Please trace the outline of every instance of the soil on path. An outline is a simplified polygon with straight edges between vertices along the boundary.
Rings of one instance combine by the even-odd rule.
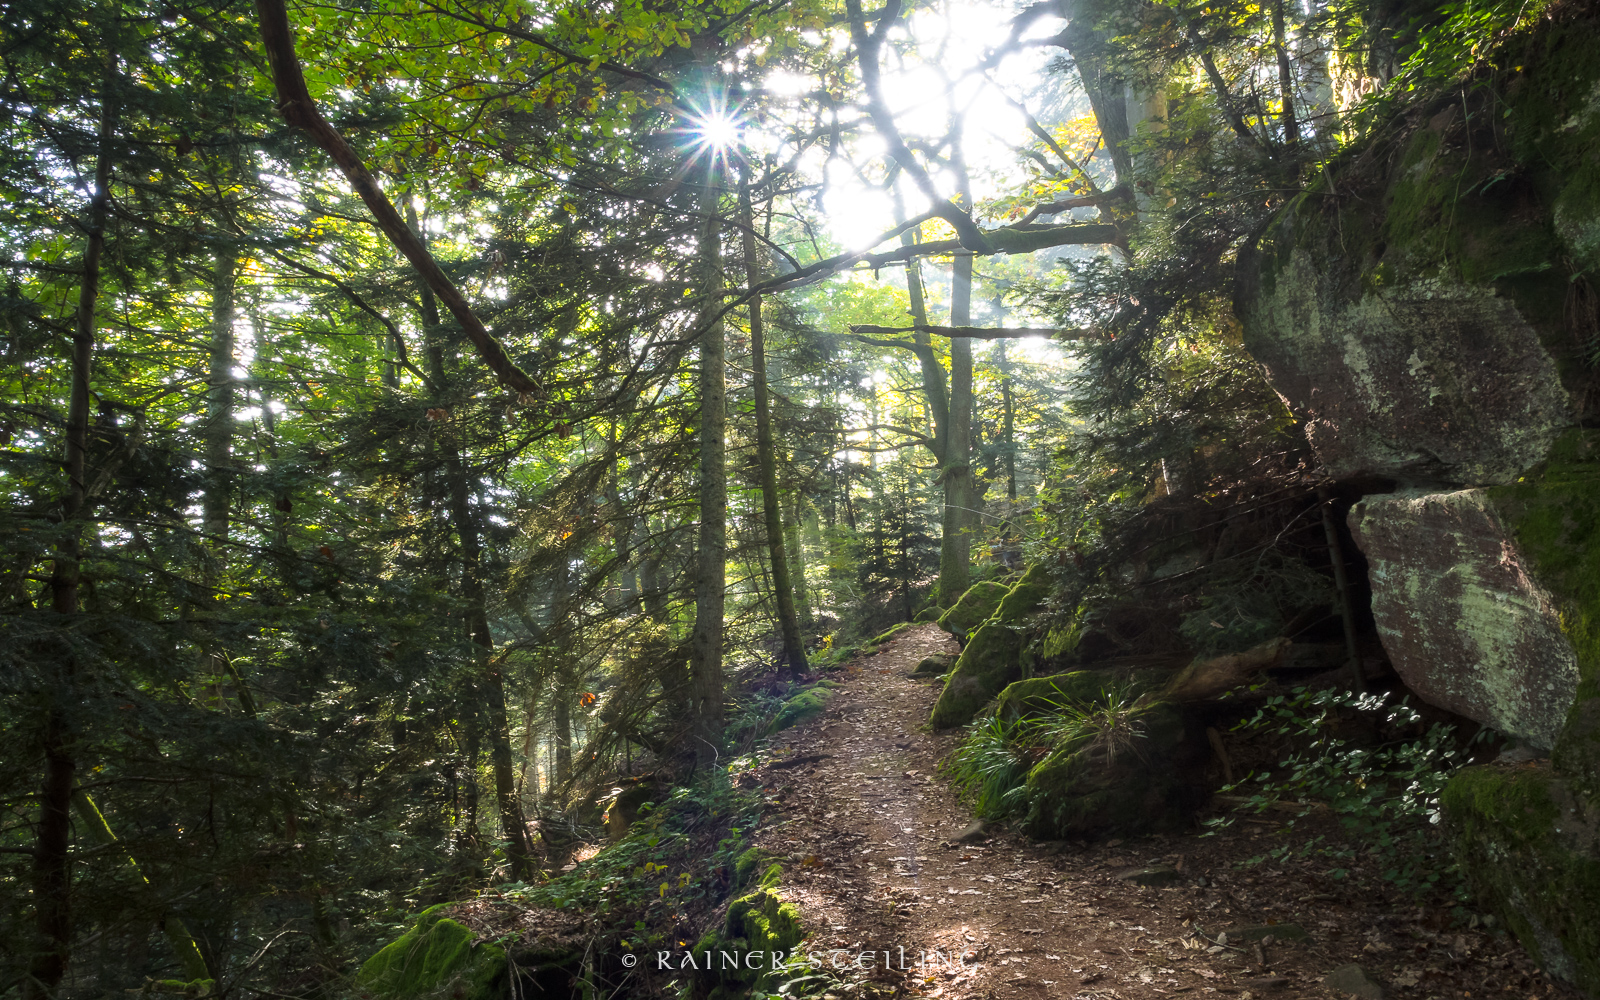
[[[1228,994],[1243,1000],[1336,996],[1321,981],[1335,968],[1356,962],[1390,1000],[1546,996],[1573,999],[1577,993],[1543,978],[1512,939],[1489,928],[1466,929],[1466,911],[1398,896],[1358,860],[1343,879],[1331,878],[1327,859],[1237,865],[1275,846],[1273,823],[1241,824],[1219,836],[1167,835],[1089,845],[1033,842],[1003,830],[956,843],[973,819],[937,771],[960,733],[930,733],[925,725],[940,682],[909,677],[921,657],[957,650],[954,641],[932,625],[916,626],[842,672],[843,687],[822,715],[775,737],[775,756],[758,774],[772,805],[755,844],[785,858],[784,894],[798,905],[811,938],[804,945],[847,986],[837,996],[1147,1000],[1179,994]],[[1154,865],[1172,869],[1170,885],[1146,887],[1131,880]]]

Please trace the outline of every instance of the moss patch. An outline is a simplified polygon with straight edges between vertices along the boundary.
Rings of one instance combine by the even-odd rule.
[[[974,585],[960,597],[957,603],[945,612],[938,620],[939,627],[963,640],[983,623],[993,616],[1010,590],[1004,585],[990,581],[985,581]]]
[[[701,966],[694,976],[694,995],[709,1000],[742,1000],[747,997],[765,995],[775,986],[783,961],[805,937],[797,908],[783,900],[779,888],[783,868],[776,863],[765,866],[757,889],[730,902],[723,925],[702,937],[692,951]],[[741,863],[754,852],[746,852]],[[760,866],[752,863],[751,872]]]
[[[995,618],[1004,623],[1018,622],[1038,610],[1053,591],[1053,583],[1042,565],[1029,566],[1025,574],[1009,591],[996,609]]]
[[[1022,637],[1010,627],[999,623],[982,625],[972,637],[948,677],[944,688],[931,713],[930,722],[937,729],[963,725],[971,721],[988,701],[1021,677]]]
[[[839,685],[835,682],[822,680],[787,699],[782,707],[767,727],[766,734],[770,735],[798,724],[820,714],[837,691]]]
[[[1077,671],[1048,676],[1025,679],[1010,684],[1000,693],[996,712],[1001,717],[1010,721],[1025,716],[1047,714],[1058,710],[1062,705],[1077,704],[1104,703],[1114,687],[1114,680],[1109,673],[1098,671]]]
[[[441,914],[449,903],[425,911],[411,929],[367,960],[357,974],[356,985],[367,994],[398,999],[448,996],[453,1000],[497,1000],[507,966],[505,949],[489,943],[473,947],[474,934],[468,927]]]
[[[1545,463],[1516,483],[1488,491],[1492,502],[1513,532],[1519,547],[1533,566],[1537,580],[1557,601],[1562,631],[1571,643],[1578,661],[1579,683],[1575,700],[1555,749],[1555,765],[1563,775],[1576,782],[1590,795],[1600,794],[1600,433],[1574,429],[1561,436]]]
[[[870,640],[868,646],[874,646],[881,645],[890,641],[902,632],[911,627],[915,623],[911,622],[902,622],[892,627]]]
[[[1543,968],[1591,993],[1600,993],[1600,805],[1546,768],[1475,767],[1461,770],[1451,779],[1442,796],[1446,827],[1459,862],[1480,899],[1493,908]]]

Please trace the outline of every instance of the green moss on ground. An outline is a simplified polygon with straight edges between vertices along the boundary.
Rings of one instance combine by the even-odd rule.
[[[914,622],[903,622],[893,626],[869,641],[868,646],[877,646],[889,642],[902,632],[912,627]]]
[[[947,678],[945,686],[931,713],[930,722],[935,729],[949,728],[969,723],[988,702],[1008,686],[1021,678],[1021,659],[1024,643],[1020,634],[1008,626],[998,623],[982,625],[972,637]]]
[[[938,620],[939,627],[963,640],[983,623],[993,616],[1010,590],[1005,585],[989,581],[985,581],[974,585],[960,597],[957,603],[945,612]]]
[[[1128,745],[1112,746],[1091,737],[1060,746],[1030,771],[1026,782],[1029,810],[1024,822],[1028,835],[1041,839],[1093,836],[1114,833],[1136,833],[1183,828],[1190,820],[1181,785],[1171,761],[1185,733],[1181,711],[1172,704],[1156,703],[1129,710],[1126,720],[1142,734]]]
[[[770,735],[796,725],[821,713],[840,686],[837,682],[822,680],[790,697],[767,726],[766,734]]]
[[[1442,794],[1447,831],[1463,871],[1480,899],[1489,904],[1543,968],[1593,994],[1600,993],[1600,801],[1587,797],[1546,767],[1472,767],[1456,772]]]
[[[363,964],[356,977],[356,985],[367,994],[399,1000],[432,997],[448,997],[452,1000],[498,1000],[507,968],[505,949],[492,943],[473,946],[474,934],[467,926],[443,916],[446,904],[426,910],[406,933],[380,950]]]

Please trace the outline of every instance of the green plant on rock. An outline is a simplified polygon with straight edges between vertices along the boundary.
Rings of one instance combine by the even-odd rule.
[[[1354,712],[1380,724],[1374,728],[1414,727],[1422,717],[1404,701],[1389,705],[1387,695],[1297,689],[1289,694],[1271,696],[1254,716],[1238,724],[1234,730],[1285,737],[1301,748],[1285,756],[1276,772],[1252,773],[1226,791],[1249,791],[1234,812],[1262,813],[1298,804],[1298,815],[1284,822],[1289,827],[1319,808],[1331,809],[1351,838],[1377,860],[1383,878],[1401,890],[1419,894],[1438,887],[1460,893],[1460,876],[1439,835],[1441,793],[1454,771],[1466,762],[1454,727],[1437,723],[1421,733],[1366,747],[1339,735],[1340,712]],[[1284,846],[1246,863],[1314,854],[1346,862],[1354,857],[1354,847],[1329,845],[1321,837],[1301,847]],[[1233,815],[1207,821],[1213,831],[1232,824]],[[1341,865],[1332,872],[1342,878],[1348,869]],[[1485,728],[1473,740],[1484,739],[1490,732]]]

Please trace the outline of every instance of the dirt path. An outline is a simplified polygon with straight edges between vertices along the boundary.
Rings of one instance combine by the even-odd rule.
[[[933,625],[924,625],[846,668],[843,688],[822,715],[775,738],[778,759],[761,772],[774,805],[755,844],[787,858],[784,892],[799,905],[811,937],[805,946],[855,987],[839,997],[885,995],[955,998],[1065,998],[1133,1000],[1183,993],[1229,993],[1245,1000],[1333,996],[1321,981],[1332,968],[1358,962],[1390,998],[1577,996],[1544,980],[1509,937],[1462,928],[1461,914],[1385,898],[1382,884],[1354,865],[1352,877],[1336,882],[1327,876],[1328,861],[1235,867],[1236,862],[1273,846],[1270,824],[1244,827],[1221,837],[1167,836],[1090,846],[1034,843],[1005,832],[967,844],[950,843],[973,820],[936,770],[959,736],[928,733],[924,727],[939,685],[907,676],[923,656],[957,647]],[[1176,869],[1175,882],[1162,888],[1137,885],[1128,877],[1154,864]],[[1306,940],[1293,941],[1290,923],[1305,931]],[[922,952],[941,955],[918,967]],[[1228,930],[1227,948],[1213,943]]]

